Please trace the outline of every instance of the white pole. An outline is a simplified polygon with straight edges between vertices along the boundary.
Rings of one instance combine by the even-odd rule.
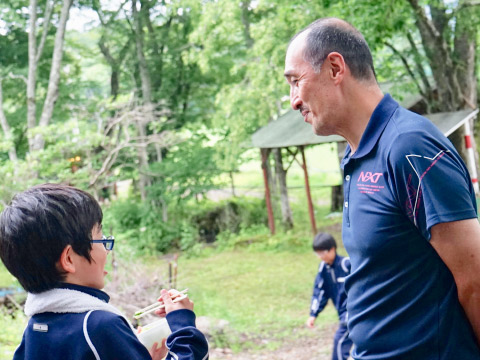
[[[467,150],[468,158],[468,164],[470,172],[471,178],[474,188],[475,193],[478,194],[479,192],[479,187],[476,167],[475,160],[474,150],[472,144],[471,138],[472,134],[470,124],[470,120],[467,120],[464,125],[465,129],[465,145]]]

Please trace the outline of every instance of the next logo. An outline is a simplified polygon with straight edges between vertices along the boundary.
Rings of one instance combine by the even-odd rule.
[[[379,179],[383,174],[381,173],[363,172],[363,170],[360,174],[358,179],[357,182],[366,182],[377,183]]]

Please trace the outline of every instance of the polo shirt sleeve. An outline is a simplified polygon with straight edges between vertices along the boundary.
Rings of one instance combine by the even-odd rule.
[[[87,323],[87,331],[90,339],[99,355],[100,359],[105,360],[129,360],[133,359],[140,360],[151,360],[151,356],[145,346],[141,344],[137,337],[124,318],[109,312],[99,310],[91,313]]]
[[[387,171],[392,189],[402,211],[417,228],[426,240],[430,240],[430,228],[436,224],[473,218],[477,218],[475,198],[472,184],[467,170],[463,162],[449,141],[439,134],[432,135],[426,132],[413,131],[400,134],[392,143],[388,158]]]

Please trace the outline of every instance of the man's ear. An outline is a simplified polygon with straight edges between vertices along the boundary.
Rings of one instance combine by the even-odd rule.
[[[334,80],[336,84],[340,83],[345,75],[346,71],[346,65],[343,57],[340,53],[336,52],[332,52],[327,55],[327,59],[330,65],[329,74],[332,80]]]
[[[62,252],[58,263],[61,270],[62,269],[67,273],[75,273],[76,269],[75,270],[74,254],[75,256],[73,249],[71,245],[67,245]]]

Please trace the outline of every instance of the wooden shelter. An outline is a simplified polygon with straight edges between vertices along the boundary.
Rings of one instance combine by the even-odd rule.
[[[304,150],[306,146],[310,146],[324,143],[343,142],[346,140],[338,135],[324,136],[319,136],[313,133],[311,124],[305,123],[299,111],[290,110],[276,120],[271,122],[254,133],[251,138],[253,147],[260,148],[263,173],[264,177],[266,207],[267,205],[269,227],[272,234],[275,234],[275,227],[270,192],[267,175],[266,164],[270,150],[276,148],[284,148],[290,153],[303,169],[305,180],[305,184],[311,227],[314,234],[317,232],[306,161]],[[477,116],[478,109],[474,110],[465,110],[454,112],[437,113],[424,115],[434,123],[442,132],[447,137],[463,125],[467,128],[466,134],[471,134],[469,120]],[[472,149],[472,154],[468,164],[471,174],[472,180],[478,192],[478,184],[477,180],[475,162]],[[418,98],[411,96],[400,104],[407,108],[411,108],[418,103]],[[301,153],[301,161],[297,160],[296,156]],[[468,149],[468,141],[466,138],[466,145]]]

